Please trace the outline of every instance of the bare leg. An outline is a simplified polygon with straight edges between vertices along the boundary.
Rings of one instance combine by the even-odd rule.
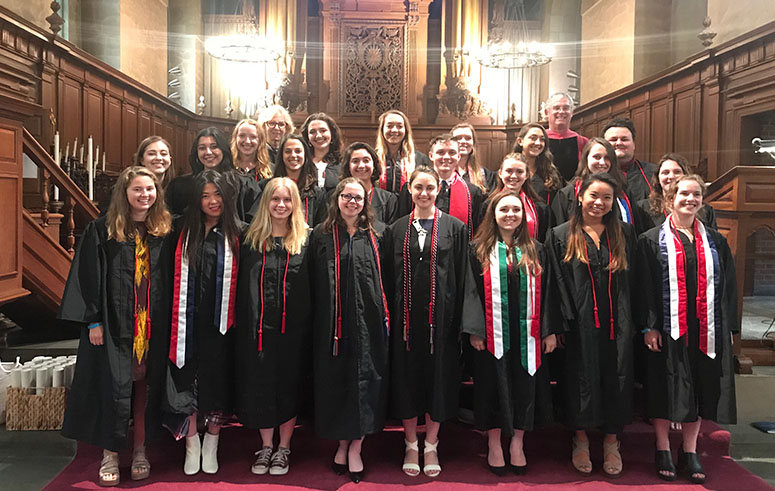
[[[221,427],[220,425],[212,423],[208,423],[207,426],[207,432],[211,434],[212,435],[219,435]]]
[[[134,382],[133,418],[134,420],[134,439],[133,437],[134,448],[143,447],[145,443],[145,412],[147,397],[147,387],[145,379],[142,379]]]
[[[359,472],[363,471],[364,467],[363,462],[361,456],[361,450],[362,446],[363,438],[359,439],[350,441],[349,445],[348,454],[348,470],[351,472]]]
[[[576,430],[575,433],[576,440],[580,442],[584,442],[588,441],[588,437],[586,431],[584,430]]]
[[[431,444],[434,445],[438,443],[439,439],[440,423],[432,420],[429,414],[426,413],[426,426],[425,445]],[[438,451],[432,451],[427,453],[423,452],[424,458],[424,467],[431,465],[439,465]],[[434,472],[430,474],[425,474],[434,477],[440,472]]]
[[[671,424],[668,419],[662,419],[656,418],[651,420],[655,431],[656,441],[656,450],[663,451],[670,451],[669,431]]]
[[[259,431],[262,443],[262,447],[273,447],[273,442],[274,428],[260,428]]]
[[[347,465],[347,461],[349,444],[349,440],[340,440],[334,459],[334,463],[342,465]]]
[[[296,419],[295,417],[279,426],[279,435],[280,439],[279,443],[279,447],[290,448],[290,443],[295,427]]]
[[[527,465],[526,458],[523,446],[525,430],[514,430],[514,435],[511,440],[510,445],[510,463],[515,466],[521,467]]]
[[[501,467],[505,466],[505,461],[501,444],[501,431],[498,427],[497,429],[491,429],[487,431],[488,439],[488,451],[487,460],[489,465],[493,467]]]
[[[687,423],[682,423],[683,449],[685,453],[696,453],[697,441],[701,423],[701,419],[698,418],[697,422]]]
[[[417,426],[417,417],[414,418],[402,420],[405,436],[405,440],[411,443],[418,443]],[[404,464],[415,464],[419,466],[419,452],[416,450],[405,450]]]

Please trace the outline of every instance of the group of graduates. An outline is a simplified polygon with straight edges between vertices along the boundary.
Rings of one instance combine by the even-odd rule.
[[[477,159],[475,128],[463,123],[432,139],[427,156],[415,150],[410,121],[398,110],[382,113],[374,146],[357,141],[343,150],[341,131],[333,119],[322,113],[309,115],[297,134],[287,111],[276,105],[236,125],[230,142],[216,127],[198,132],[189,156],[192,174],[175,177],[168,143],[162,137],[147,137],[139,146],[134,164],[120,173],[105,213],[83,230],[63,296],[59,318],[82,325],[76,372],[65,415],[63,435],[103,447],[99,485],[119,484],[119,450],[125,445],[133,419],[131,479],[146,479],[151,471],[144,447],[163,427],[185,442],[184,473],[217,473],[219,433],[223,425],[235,422],[260,432],[260,445],[251,472],[278,475],[288,473],[292,435],[300,412],[312,411],[316,435],[339,442],[331,466],[357,483],[365,476],[361,448],[365,436],[381,432],[388,417],[402,420],[405,441],[403,473],[436,477],[441,471],[438,448],[440,424],[457,416],[463,369],[474,377],[474,426],[488,433],[488,468],[497,475],[525,473],[524,433],[560,419],[573,431],[571,461],[581,474],[592,473],[588,429],[604,433],[602,471],[612,478],[622,473],[623,465],[617,436],[633,414],[633,385],[643,383],[647,393],[645,412],[656,430],[656,475],[668,481],[682,474],[695,483],[706,479],[695,449],[701,418],[730,423],[735,419],[731,337],[737,326],[735,276],[729,246],[716,230],[711,208],[703,202],[705,184],[680,155],[668,154],[657,165],[637,163],[641,176],[621,172],[614,147],[606,138],[592,138],[581,147],[575,174],[568,182],[554,164],[548,132],[537,123],[523,125],[513,149],[493,172]],[[683,441],[676,468],[667,438],[671,422],[682,423]],[[606,128],[635,137],[631,121],[619,119]],[[507,458],[501,444],[501,432],[510,435]],[[420,452],[418,428],[424,421],[425,435]]]

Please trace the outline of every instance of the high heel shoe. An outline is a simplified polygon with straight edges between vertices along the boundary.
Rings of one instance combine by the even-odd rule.
[[[364,469],[360,471],[349,471],[349,476],[352,482],[357,484],[358,483],[362,481],[365,475],[365,469]]]
[[[509,468],[512,473],[516,475],[522,476],[526,474],[527,472],[527,464],[519,466],[513,464],[509,464]]]
[[[413,451],[418,452],[418,462],[419,462],[419,448],[418,446],[419,440],[412,442],[410,442],[405,439],[405,453],[404,462],[402,466],[402,469],[405,474],[411,477],[417,477],[420,473],[420,468],[419,463],[415,463],[411,463],[406,461],[406,455],[409,451]]]
[[[331,467],[334,472],[338,475],[343,475],[347,473],[348,469],[347,464],[341,464],[334,462],[333,462]]]
[[[689,453],[685,453],[681,447],[678,456],[678,464],[677,469],[691,482],[695,484],[703,484],[705,481],[707,476],[700,462],[696,452]],[[701,477],[695,477],[695,474],[701,474]]]
[[[655,465],[657,476],[664,481],[674,481],[676,478],[676,469],[672,459],[672,454],[670,450],[655,450]]]
[[[201,466],[201,444],[198,433],[192,436],[187,436],[185,444],[186,449],[185,453],[184,472],[187,475],[193,475],[199,473]]]

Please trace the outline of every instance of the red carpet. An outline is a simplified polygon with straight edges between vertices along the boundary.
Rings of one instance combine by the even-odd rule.
[[[345,476],[336,476],[329,467],[337,444],[316,438],[308,428],[298,427],[293,440],[290,472],[285,476],[256,476],[250,473],[254,452],[259,449],[257,432],[237,427],[223,429],[219,451],[220,471],[215,475],[185,476],[182,471],[184,443],[165,438],[149,449],[152,470],[150,479],[138,482],[129,480],[130,452],[121,454],[122,488],[186,491],[205,490],[229,490],[249,485],[272,489],[355,490],[392,489],[398,486],[410,486],[419,490],[475,489],[552,490],[574,487],[585,490],[621,490],[653,488],[663,491],[703,489],[680,479],[672,483],[661,482],[653,473],[653,433],[650,425],[638,423],[628,426],[622,438],[622,452],[625,468],[623,475],[615,480],[607,479],[600,470],[602,455],[601,435],[592,434],[593,475],[586,478],[575,472],[570,464],[570,433],[557,427],[530,433],[525,437],[529,467],[527,476],[497,478],[486,469],[486,436],[461,425],[450,423],[442,426],[440,452],[443,471],[438,478],[409,478],[401,472],[400,465],[403,454],[403,435],[396,427],[365,440],[363,453],[367,474],[364,482],[356,485]],[[699,444],[703,464],[709,476],[703,488],[712,490],[749,491],[773,489],[764,481],[729,459],[729,433],[712,423],[704,422]],[[75,459],[44,489],[51,490],[74,489],[102,489],[95,482],[102,450],[80,443]],[[677,432],[673,436],[673,449],[678,448],[680,436]]]

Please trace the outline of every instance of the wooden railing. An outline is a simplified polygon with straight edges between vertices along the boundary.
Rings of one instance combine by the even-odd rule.
[[[61,235],[62,239],[61,244],[69,253],[73,255],[75,245],[76,231],[81,230],[90,221],[98,216],[99,210],[69,176],[56,164],[52,158],[30,133],[25,128],[23,146],[25,154],[36,164],[39,170],[39,188],[42,205],[41,216],[41,227],[47,228],[51,203],[49,196],[52,185],[58,186],[62,203],[57,204],[64,216],[64,229]]]

